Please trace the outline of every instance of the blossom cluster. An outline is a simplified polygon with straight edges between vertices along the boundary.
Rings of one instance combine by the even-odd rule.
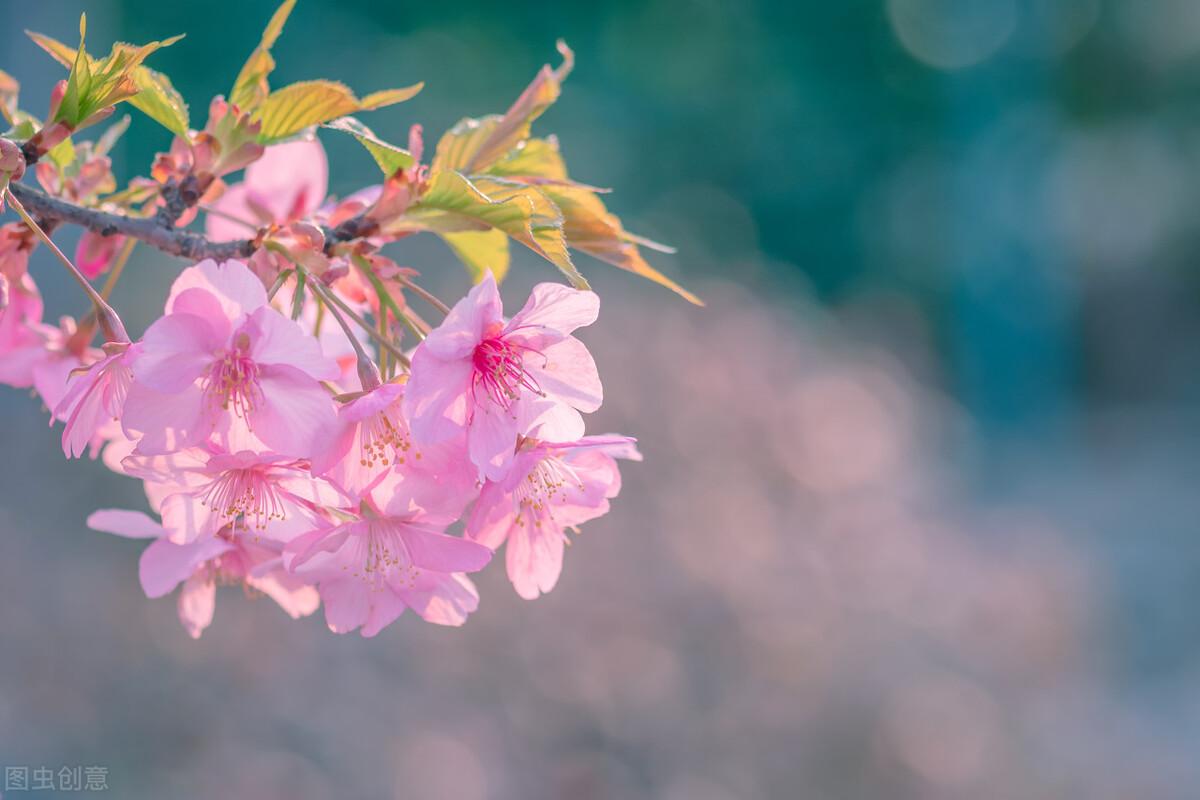
[[[330,630],[374,635],[408,609],[429,622],[459,626],[479,604],[471,578],[503,547],[508,577],[519,596],[532,599],[553,588],[561,571],[568,530],[605,513],[621,485],[616,458],[641,458],[629,437],[585,435],[583,415],[601,406],[602,390],[594,360],[573,332],[596,321],[600,299],[592,292],[552,283],[537,284],[522,309],[507,318],[490,271],[426,333],[379,371],[370,338],[329,321],[339,308],[363,317],[380,315],[379,299],[364,293],[358,273],[334,267],[310,276],[310,292],[272,279],[266,264],[205,260],[184,269],[172,285],[162,313],[137,341],[111,341],[96,349],[86,320],[46,324],[39,292],[27,268],[31,240],[24,226],[0,227],[0,269],[6,294],[0,316],[0,383],[33,388],[62,427],[62,448],[69,458],[89,453],[117,472],[142,481],[152,514],[105,508],[89,516],[89,527],[149,542],[138,562],[140,583],[148,598],[178,592],[179,619],[194,638],[212,622],[217,585],[236,584],[269,597],[294,618],[310,614],[323,604]],[[209,215],[209,236],[229,236],[225,220],[254,213],[277,226],[335,213],[324,204],[326,167],[319,144],[303,141],[273,147],[218,202],[228,215]]]

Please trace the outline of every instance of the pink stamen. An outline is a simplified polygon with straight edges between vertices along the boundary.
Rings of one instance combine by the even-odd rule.
[[[258,381],[259,369],[249,354],[250,338],[246,333],[241,333],[235,338],[233,348],[224,352],[210,365],[203,379],[202,389],[209,402],[244,419],[262,403],[263,394]]]
[[[521,389],[526,389],[540,396],[544,396],[542,389],[525,366],[525,352],[535,352],[529,348],[513,343],[501,337],[493,337],[481,341],[476,347],[472,358],[475,370],[473,388],[481,386],[491,400],[506,410],[519,397]]]

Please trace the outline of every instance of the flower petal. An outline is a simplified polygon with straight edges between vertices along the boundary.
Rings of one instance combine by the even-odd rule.
[[[163,316],[147,329],[140,349],[131,361],[133,372],[139,382],[157,391],[170,394],[180,392],[199,379],[214,359],[214,352],[223,347],[225,341],[206,319],[192,314],[180,313]]]
[[[100,509],[88,516],[86,523],[88,527],[94,530],[109,533],[128,538],[146,538],[155,539],[163,537],[166,532],[162,525],[143,513],[134,511],[117,509]]]
[[[264,401],[250,413],[248,421],[255,435],[277,453],[301,457],[313,453],[337,423],[332,399],[327,391],[311,377],[293,367],[280,365],[265,368],[258,378]]]
[[[194,575],[186,581],[178,602],[178,611],[180,620],[191,637],[197,640],[211,623],[214,615],[216,586],[212,579],[199,575]]]

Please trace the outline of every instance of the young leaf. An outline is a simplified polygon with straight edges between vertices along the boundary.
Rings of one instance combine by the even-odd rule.
[[[296,0],[285,0],[273,14],[264,31],[259,44],[245,63],[238,75],[230,94],[230,102],[238,106],[244,111],[249,111],[258,107],[270,94],[268,77],[276,65],[269,51],[280,35],[288,17],[294,8]]]
[[[573,285],[579,288],[589,288],[587,282],[571,262],[563,237],[562,229],[554,222],[558,215],[552,204],[533,187],[508,187],[504,199],[492,199],[461,174],[454,172],[441,172],[432,174],[428,190],[399,220],[385,228],[385,232],[413,229],[449,233],[497,229],[525,245],[557,266]]]
[[[186,137],[189,127],[189,113],[188,108],[182,97],[164,74],[142,66],[134,70],[132,76],[139,92],[129,100],[130,104],[177,135]]]
[[[547,185],[539,188],[559,207],[564,219],[563,230],[569,246],[622,269],[632,272],[672,290],[693,304],[705,305],[700,299],[651,266],[640,253],[636,243],[647,241],[626,233],[617,217],[609,212],[595,193],[585,188],[562,185]],[[663,248],[660,244],[653,249]]]
[[[416,94],[420,89],[421,84],[402,90],[390,90],[369,95],[371,106],[365,106],[347,86],[333,81],[318,80],[295,83],[271,93],[255,112],[254,119],[261,122],[260,143],[266,144],[287,138],[311,126],[321,124],[337,118],[363,110],[368,110],[399,102]]]
[[[473,282],[478,283],[489,269],[499,283],[507,273],[510,261],[508,237],[498,228],[480,231],[466,231],[454,233],[442,233],[441,237],[460,260],[467,268]]]
[[[573,68],[574,58],[572,51],[561,41],[556,45],[564,61],[557,70],[545,65],[532,82],[503,116],[489,116],[477,120],[465,118],[439,140],[432,166],[432,170],[455,170],[468,174],[481,173],[529,138],[531,123],[559,98],[561,84]]]
[[[17,106],[19,94],[19,82],[6,72],[0,70],[0,113],[10,125],[16,125]]]
[[[347,133],[353,135],[371,155],[385,175],[391,176],[401,169],[406,169],[415,163],[414,157],[406,150],[379,139],[370,128],[352,116],[345,116],[323,124],[322,127]]]
[[[549,182],[553,181],[568,182],[567,171],[555,137],[549,137],[545,139],[530,138],[488,168],[485,174],[503,177],[512,177],[521,179],[531,183],[538,179]]]
[[[98,155],[104,155],[108,154],[116,143],[128,128],[131,120],[130,115],[124,115],[118,120],[110,125],[96,141],[94,148],[94,152]]]
[[[60,142],[48,151],[45,155],[61,170],[65,170],[75,161],[76,153],[71,137],[67,137]]]
[[[183,128],[186,132],[186,107],[165,77],[142,66],[142,61],[157,50],[171,45],[184,37],[178,36],[140,46],[118,42],[114,44],[109,55],[99,60],[91,56],[84,49],[86,22],[85,15],[80,22],[80,47],[73,48],[42,34],[27,32],[31,39],[50,55],[70,70],[63,99],[52,121],[64,121],[75,130],[98,112],[126,100],[173,131],[174,127],[147,109],[175,102],[183,109]],[[153,96],[160,93],[164,96],[157,99]],[[150,92],[145,97],[141,96],[144,91]]]
[[[416,96],[424,87],[424,82],[419,82],[410,86],[395,89],[383,90],[369,94],[360,100],[360,110],[374,110],[406,101]]]

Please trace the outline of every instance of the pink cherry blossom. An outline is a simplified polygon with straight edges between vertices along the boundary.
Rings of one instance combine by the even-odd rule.
[[[294,574],[317,584],[325,604],[327,624],[333,632],[344,633],[360,628],[363,636],[372,637],[409,607],[429,623],[458,626],[478,607],[478,595],[471,581],[462,573],[480,571],[489,561],[493,551],[478,543],[444,533],[445,527],[461,513],[462,498],[445,493],[436,481],[424,481],[392,472],[353,508],[343,508],[338,514],[351,520],[338,524],[321,526],[292,540],[284,549],[285,562]],[[375,499],[387,498],[382,508]]]
[[[249,534],[286,541],[300,532],[311,529],[316,508],[339,502],[340,497],[331,486],[310,476],[307,462],[269,452],[259,453],[246,450],[229,453],[213,447],[195,447],[166,455],[150,456],[134,454],[125,458],[120,465],[127,474],[143,479],[152,504],[160,513],[170,541],[183,544],[211,537],[227,525],[234,523]]]
[[[90,279],[94,279],[109,269],[118,251],[125,241],[124,237],[119,235],[105,236],[86,230],[81,236],[75,253],[75,262],[81,272]]]
[[[466,455],[465,436],[431,445],[417,447],[412,440],[409,425],[403,411],[404,384],[387,383],[365,392],[343,404],[338,412],[338,422],[325,447],[318,449],[312,460],[313,474],[324,475],[346,491],[365,492],[389,471],[400,471],[412,486],[418,481],[434,484],[445,498],[458,497],[460,508],[472,499],[476,491],[476,471],[470,468]]]
[[[71,318],[65,316],[58,327],[37,323],[23,325],[17,330],[15,340],[11,342],[8,351],[0,354],[0,382],[20,388],[32,386],[48,410],[57,408],[66,392],[68,381],[73,372],[102,358],[103,352],[88,345],[86,337],[82,336]],[[52,414],[51,425],[55,418]]]
[[[131,349],[129,343],[111,343],[104,346],[104,358],[94,363],[81,372],[74,372],[68,380],[65,394],[54,410],[55,417],[65,421],[62,443],[64,454],[69,458],[80,456],[106,425],[119,421],[133,376],[128,363]]]
[[[35,339],[26,326],[42,321],[43,308],[42,299],[32,278],[28,273],[28,261],[36,240],[30,230],[20,222],[0,226],[0,274],[4,279],[7,286],[7,302],[0,309],[0,359],[13,350],[26,345]]]
[[[506,564],[508,577],[521,598],[535,599],[555,586],[562,568],[567,529],[606,514],[609,509],[609,500],[617,495],[621,485],[620,476],[614,457],[642,460],[632,438],[618,436],[591,436],[575,442],[557,444],[530,440],[522,442],[512,468],[502,480],[485,484],[467,524],[467,537],[496,550],[506,542]]]
[[[340,373],[336,363],[324,356],[317,341],[303,333],[299,326],[266,304],[266,291],[245,265],[233,260],[220,265],[208,260],[185,271],[176,282],[167,306],[168,313],[149,327],[131,364],[135,381],[126,402],[125,430],[141,434],[140,452],[160,453],[202,442],[231,417],[239,421],[272,450],[297,455],[307,455],[335,420],[331,397],[318,381],[336,379]]]
[[[251,237],[255,228],[298,221],[312,214],[324,202],[328,185],[328,165],[324,150],[319,141],[314,139],[289,142],[268,147],[261,158],[245,168],[245,181],[231,185],[213,205],[218,213],[206,215],[206,229],[208,237],[219,242]],[[249,224],[239,224],[235,219]]]
[[[168,538],[166,530],[148,516],[138,512],[111,509],[95,511],[86,522],[92,529],[129,538],[154,539],[141,555],[139,563],[139,579],[146,596],[153,599],[169,594],[182,584],[178,605],[180,621],[192,638],[198,638],[213,620],[216,589],[219,585],[240,585],[269,597],[294,619],[313,613],[321,602],[317,590],[282,568],[281,545],[267,541],[252,541],[226,525],[213,537],[186,544],[176,544]]]
[[[582,437],[585,426],[579,412],[594,412],[602,402],[602,390],[595,364],[585,346],[570,334],[579,327],[593,323],[598,316],[599,298],[593,293],[546,282],[535,286],[524,308],[506,323],[495,281],[489,272],[415,350],[405,404],[417,442],[436,442],[449,438],[466,426],[470,459],[488,479],[501,480],[512,462],[517,437],[540,427],[543,438],[568,442]]]

